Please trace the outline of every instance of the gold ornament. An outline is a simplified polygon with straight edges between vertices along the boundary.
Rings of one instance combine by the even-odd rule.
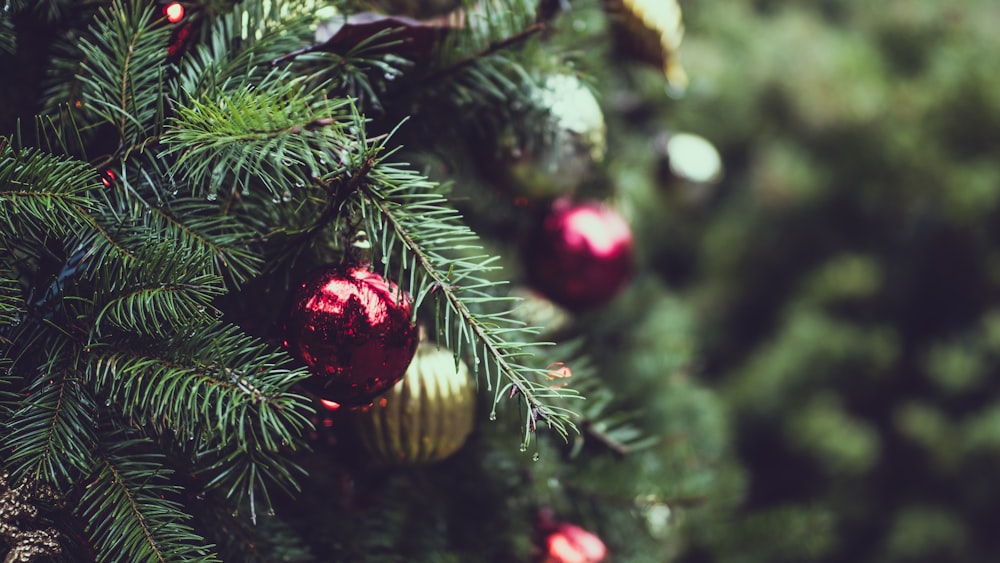
[[[421,341],[414,357],[403,378],[386,393],[375,399],[371,407],[354,412],[354,419],[365,447],[378,462],[390,465],[424,463],[443,460],[460,449],[473,429],[476,403],[476,393],[469,370],[463,362],[457,362],[451,352],[427,341]]]
[[[715,146],[705,138],[689,133],[671,132],[662,134],[654,140],[654,149],[658,158],[658,178],[663,188],[663,194],[672,202],[684,205],[701,205],[710,200],[724,174],[724,168],[721,156]]]
[[[683,91],[687,85],[687,76],[678,59],[678,53],[683,37],[684,31],[681,8],[677,0],[605,0],[605,8],[614,18],[617,29],[616,37],[622,47],[630,54],[644,61],[661,67],[671,87],[678,91]]]
[[[546,77],[532,93],[532,106],[543,111],[544,138],[521,142],[513,129],[504,130],[499,137],[496,157],[500,165],[500,180],[505,184],[501,186],[517,195],[538,199],[551,199],[571,193],[593,172],[595,165],[603,160],[606,150],[606,125],[601,107],[590,89],[575,76],[566,74],[553,74]]]

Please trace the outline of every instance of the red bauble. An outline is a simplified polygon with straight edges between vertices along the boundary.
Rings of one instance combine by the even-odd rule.
[[[578,526],[565,523],[561,523],[556,525],[546,538],[545,543],[546,554],[543,563],[597,563],[604,560],[607,554],[607,550],[601,539],[596,535]]]
[[[411,300],[396,285],[364,267],[341,267],[325,268],[308,276],[296,293],[285,326],[285,344],[289,351],[307,364],[314,375],[303,384],[325,400],[348,406],[365,404],[394,385],[402,377],[414,355],[418,342],[418,329],[411,321]]]
[[[617,212],[597,202],[572,203],[564,199],[555,202],[533,237],[529,241],[525,251],[526,267],[530,283],[553,302],[572,310],[580,310],[608,303],[625,285],[631,277],[633,266],[633,238],[629,226]]]

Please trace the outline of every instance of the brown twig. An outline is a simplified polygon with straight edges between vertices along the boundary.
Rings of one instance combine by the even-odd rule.
[[[349,195],[360,188],[375,164],[377,158],[373,155],[366,159],[355,173],[348,178],[344,184],[336,185],[341,181],[342,175],[329,180],[324,180],[320,178],[313,179],[331,198],[328,206],[313,225],[287,242],[286,249],[292,249],[299,247],[326,227],[339,213],[344,202]],[[277,267],[278,262],[275,262],[273,267]]]
[[[486,48],[447,67],[441,69],[427,76],[409,88],[420,87],[428,83],[434,83],[471,65],[479,60],[516,45],[545,30],[548,26],[544,23],[538,22],[513,35],[498,42],[492,43]]]
[[[610,450],[619,458],[626,458],[631,452],[629,447],[613,439],[605,433],[595,427],[592,420],[587,419],[581,422],[581,429],[587,437],[592,439]]]

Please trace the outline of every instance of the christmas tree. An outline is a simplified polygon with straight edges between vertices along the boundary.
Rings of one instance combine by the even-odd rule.
[[[8,561],[593,561],[665,561],[680,553],[689,531],[739,501],[740,471],[727,461],[725,416],[714,394],[697,382],[690,304],[667,289],[666,276],[650,267],[655,237],[682,202],[658,189],[657,156],[646,136],[667,130],[667,121],[636,128],[651,106],[664,117],[686,80],[675,54],[683,30],[675,2],[506,0],[440,2],[267,0],[171,1],[4,1],[0,45],[3,75],[0,136],[0,551]],[[685,189],[705,188],[709,177],[693,177]]]

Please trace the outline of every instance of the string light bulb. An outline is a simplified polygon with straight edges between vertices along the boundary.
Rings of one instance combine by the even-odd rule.
[[[185,12],[183,5],[179,2],[172,2],[164,7],[163,12],[170,23],[176,23],[180,21],[184,18]]]

